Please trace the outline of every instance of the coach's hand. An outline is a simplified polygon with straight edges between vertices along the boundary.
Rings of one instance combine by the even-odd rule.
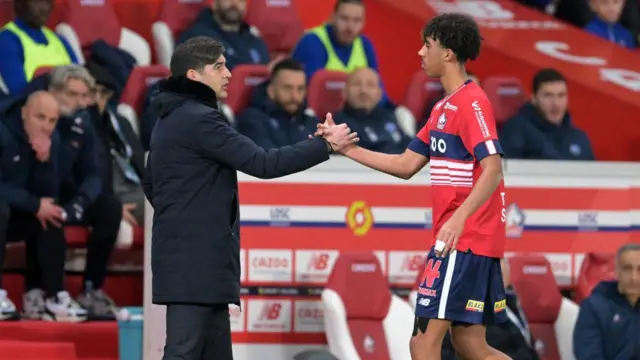
[[[323,136],[328,143],[330,144],[333,151],[338,152],[344,151],[359,141],[356,131],[353,134],[346,124],[335,125],[331,113],[328,113],[325,119],[325,123],[318,123],[316,132],[313,136]]]
[[[440,229],[438,233],[436,238],[436,243],[435,252],[437,256],[442,257],[446,257],[450,251],[456,247],[460,236],[462,232],[464,227],[465,219],[455,213],[448,219]],[[438,248],[437,244],[438,240],[444,243],[444,248],[440,249]]]

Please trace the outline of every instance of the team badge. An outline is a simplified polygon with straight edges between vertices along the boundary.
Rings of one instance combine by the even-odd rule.
[[[520,238],[524,230],[525,220],[525,212],[515,203],[511,203],[506,209],[506,236],[509,238]]]
[[[441,130],[444,129],[447,119],[445,114],[443,112],[438,119],[436,127]]]

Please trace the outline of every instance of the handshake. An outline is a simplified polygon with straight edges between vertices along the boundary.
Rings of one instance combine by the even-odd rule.
[[[313,136],[309,135],[309,139],[319,136],[323,137],[333,152],[337,152],[344,153],[351,148],[354,144],[358,142],[357,132],[352,133],[348,126],[345,124],[336,125],[333,120],[331,113],[328,113],[325,118],[325,123],[317,123],[317,129]]]

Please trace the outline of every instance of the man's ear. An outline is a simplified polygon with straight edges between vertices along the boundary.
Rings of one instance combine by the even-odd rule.
[[[274,83],[270,82],[269,83],[267,86],[266,91],[269,98],[273,100],[274,98],[274,93],[273,84]]]
[[[199,81],[199,75],[197,71],[193,69],[189,69],[186,74],[186,77],[191,80],[194,81]]]
[[[446,49],[444,53],[444,61],[447,62],[451,62],[455,61],[455,55],[451,49]]]

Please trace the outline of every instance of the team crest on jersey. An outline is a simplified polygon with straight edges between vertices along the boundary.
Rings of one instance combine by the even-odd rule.
[[[443,112],[438,119],[436,127],[441,130],[444,129],[447,119],[446,115]]]
[[[525,213],[516,203],[512,203],[507,207],[506,212],[506,236],[509,238],[517,238],[521,237],[524,230],[525,220]]]

